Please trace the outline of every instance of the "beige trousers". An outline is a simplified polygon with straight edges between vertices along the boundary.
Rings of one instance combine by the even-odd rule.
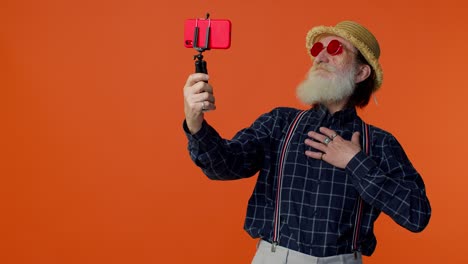
[[[252,261],[252,264],[362,264],[362,257],[360,253],[355,258],[354,254],[346,254],[334,256],[326,257],[316,257],[312,256],[296,251],[285,248],[286,247],[277,246],[275,252],[272,252],[271,249],[272,245],[268,242],[261,239],[258,245],[257,251]]]

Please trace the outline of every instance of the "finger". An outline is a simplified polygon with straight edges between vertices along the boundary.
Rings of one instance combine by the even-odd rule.
[[[360,132],[354,132],[351,139],[352,143],[353,143],[360,146]]]
[[[198,82],[191,86],[192,92],[196,94],[197,93],[202,93],[204,92],[213,93],[213,89],[211,85],[207,83],[203,82]]]
[[[210,102],[206,101],[204,101],[202,106],[203,106],[202,111],[206,112],[207,111],[216,110],[216,105]]]
[[[338,135],[338,134],[334,131],[325,127],[321,127],[320,126],[319,131],[322,133],[332,139]]]
[[[208,81],[209,77],[207,74],[201,73],[196,73],[189,75],[189,77],[187,79],[185,87],[186,86],[193,86],[194,84],[199,82]]]
[[[312,158],[320,160],[323,158],[324,153],[320,152],[315,152],[307,150],[306,152],[305,150],[305,155],[311,158]]]
[[[326,145],[322,143],[309,139],[307,139],[304,141],[306,145],[318,150],[323,151],[321,152],[325,152],[326,148]]]
[[[310,131],[309,133],[308,131],[308,136],[324,144],[326,144],[325,140],[328,138],[329,141],[331,139],[327,136],[323,134],[312,131]]]
[[[195,94],[191,96],[191,101],[196,102],[198,102],[207,101],[211,103],[215,103],[215,97],[211,94],[207,92],[202,92],[204,93]]]

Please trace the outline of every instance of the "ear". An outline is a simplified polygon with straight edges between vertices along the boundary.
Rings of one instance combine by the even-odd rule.
[[[359,83],[365,80],[369,77],[371,73],[371,69],[369,65],[365,64],[360,64],[358,67],[358,69],[355,78],[355,83]]]

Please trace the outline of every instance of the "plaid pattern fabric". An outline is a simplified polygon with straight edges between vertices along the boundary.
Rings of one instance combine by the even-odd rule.
[[[339,169],[323,161],[308,158],[304,153],[308,147],[304,143],[308,131],[318,131],[321,126],[332,129],[345,139],[350,140],[353,132],[362,131],[362,122],[354,109],[346,109],[331,115],[322,105],[310,109],[300,121],[292,137],[285,161],[281,191],[280,209],[280,228],[279,245],[307,254],[320,257],[352,253],[352,239],[357,199],[359,194],[364,201],[358,245],[363,255],[372,255],[377,242],[373,232],[374,222],[382,211],[387,214],[398,224],[414,232],[422,231],[428,223],[431,212],[430,204],[426,196],[423,180],[414,168],[399,143],[391,134],[376,127],[370,125],[370,157],[361,151],[349,163],[345,169]],[[290,124],[300,110],[289,108],[277,108],[261,116],[249,127],[241,130],[230,140],[224,139],[205,121],[200,131],[193,135],[189,133],[184,121],[184,128],[189,141],[188,148],[192,159],[211,180],[231,180],[250,177],[259,172],[257,181],[248,205],[244,228],[253,237],[272,242],[274,210],[276,203],[277,177],[280,149]]]

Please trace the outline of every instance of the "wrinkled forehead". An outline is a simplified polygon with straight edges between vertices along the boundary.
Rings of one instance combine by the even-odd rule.
[[[343,38],[332,34],[322,34],[318,36],[317,37],[315,42],[320,42],[325,46],[327,46],[329,42],[335,39],[342,43],[346,48],[352,51],[357,51],[357,50],[350,42]]]

